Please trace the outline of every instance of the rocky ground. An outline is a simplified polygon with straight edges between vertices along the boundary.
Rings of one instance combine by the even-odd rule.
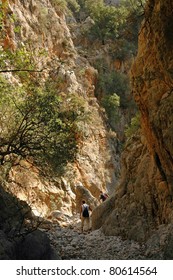
[[[146,259],[145,252],[145,246],[131,240],[124,240],[117,236],[106,236],[99,230],[81,233],[80,226],[80,220],[78,216],[71,218],[67,223],[63,222],[63,226],[57,225],[55,222],[53,227],[48,231],[49,237],[51,241],[52,247],[61,255],[59,256],[61,259],[76,260],[74,259],[80,260],[89,259],[93,260],[110,259],[120,260],[133,259],[135,260]]]

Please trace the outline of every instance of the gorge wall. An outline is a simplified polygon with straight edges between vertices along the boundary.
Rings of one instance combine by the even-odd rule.
[[[10,191],[20,199],[26,201],[32,209],[35,215],[47,217],[50,216],[52,211],[56,210],[69,215],[73,213],[78,212],[82,197],[88,200],[94,208],[98,203],[99,193],[101,189],[112,192],[119,176],[119,156],[117,152],[117,144],[116,135],[109,133],[106,124],[106,119],[105,114],[98,104],[97,100],[94,95],[94,90],[97,79],[97,71],[91,66],[86,58],[79,54],[73,43],[72,37],[66,22],[63,7],[55,1],[47,0],[31,0],[27,1],[17,0],[9,0],[7,5],[6,18],[6,27],[7,33],[5,39],[1,42],[5,48],[9,48],[15,50],[21,43],[28,48],[34,54],[38,69],[44,68],[42,76],[42,81],[46,80],[49,76],[53,77],[57,82],[61,95],[70,100],[71,96],[75,95],[82,98],[86,110],[89,116],[89,121],[80,122],[83,135],[83,140],[78,142],[78,153],[74,164],[69,164],[63,177],[52,177],[41,175],[40,169],[33,165],[32,159],[26,160],[17,159],[11,168],[5,166],[1,167],[2,183],[6,190]],[[13,75],[8,73],[9,80],[14,81]],[[11,15],[15,15],[15,21],[10,21]],[[40,52],[44,52],[44,55],[40,57]],[[18,32],[13,31],[19,26]]]
[[[149,0],[145,12],[145,18],[139,36],[139,50],[131,71],[131,76],[134,98],[141,113],[141,129],[127,143],[122,157],[121,170],[121,179],[118,184],[119,170],[119,159],[116,136],[110,132],[106,124],[105,112],[100,107],[94,94],[98,73],[90,64],[87,59],[74,45],[70,31],[66,23],[66,19],[60,7],[55,5],[55,1],[47,0],[10,0],[8,7],[8,15],[15,14],[17,19],[17,25],[21,27],[18,33],[14,33],[14,22],[8,22],[8,33],[3,43],[5,47],[16,48],[20,41],[27,46],[33,46],[33,52],[38,53],[43,50],[46,54],[40,59],[35,55],[39,69],[44,67],[43,80],[52,75],[56,79],[62,95],[69,100],[74,93],[83,98],[86,109],[90,116],[90,122],[80,123],[83,130],[83,140],[78,142],[79,150],[75,164],[69,164],[63,177],[52,177],[41,175],[39,168],[33,165],[32,160],[23,160],[17,159],[13,166],[5,165],[0,168],[0,177],[2,186],[20,199],[26,201],[37,216],[50,217],[52,211],[57,210],[61,213],[71,215],[79,210],[79,206],[82,198],[86,198],[89,203],[94,207],[98,205],[99,190],[106,189],[110,194],[114,192],[109,199],[93,211],[93,229],[102,228],[106,235],[119,235],[141,241],[145,240],[163,225],[171,224],[173,219],[172,200],[173,177],[172,173],[173,165],[173,99],[172,90],[173,78],[172,31],[173,5],[171,0]],[[13,80],[12,74],[8,74],[9,79]]]
[[[122,166],[121,181],[114,195],[106,202],[97,208],[93,214],[93,224],[94,230],[102,225],[103,231],[108,235],[115,235],[119,234],[132,239],[141,240],[145,240],[162,225],[172,224],[173,220],[173,206],[172,202],[173,194],[173,132],[173,56],[172,49],[173,45],[172,34],[173,4],[171,0],[149,0],[145,10],[145,19],[142,25],[139,36],[139,47],[137,56],[131,70],[131,75],[133,95],[140,111],[141,115],[141,131],[128,141],[122,157]]]

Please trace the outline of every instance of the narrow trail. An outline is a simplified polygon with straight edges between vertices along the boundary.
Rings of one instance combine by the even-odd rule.
[[[99,230],[94,231],[81,233],[80,230],[80,220],[78,216],[73,217],[71,221],[68,221],[65,227],[61,227],[60,225],[54,224],[52,228],[48,232],[51,243],[55,251],[59,252],[60,256],[60,259],[73,260],[82,260],[86,259],[95,260],[107,259],[118,260],[125,260],[129,259],[138,260],[146,259],[145,254],[145,246],[131,240],[124,240],[120,237],[114,236],[106,236]]]

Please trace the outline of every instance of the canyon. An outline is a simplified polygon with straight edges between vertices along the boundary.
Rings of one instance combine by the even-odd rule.
[[[173,212],[172,205],[173,174],[173,100],[172,89],[173,77],[172,32],[173,4],[171,0],[147,0],[145,11],[138,38],[138,51],[130,70],[130,76],[133,96],[140,113],[140,128],[126,141],[121,154],[117,134],[110,129],[105,111],[100,105],[95,93],[98,77],[98,72],[91,63],[94,52],[90,55],[86,39],[72,16],[67,16],[55,5],[55,1],[47,0],[40,1],[36,0],[8,0],[8,15],[15,14],[21,31],[14,33],[14,22],[8,22],[6,37],[3,41],[4,46],[15,50],[20,42],[31,46],[39,69],[45,68],[41,76],[43,82],[50,76],[57,80],[60,93],[67,100],[71,100],[74,93],[83,100],[85,110],[89,116],[89,121],[84,121],[79,124],[83,134],[78,140],[78,152],[74,162],[68,164],[62,176],[52,176],[45,174],[33,162],[32,157],[24,158],[16,157],[12,164],[6,163],[0,166],[0,172],[1,226],[0,231],[2,238],[0,253],[0,259],[25,259],[29,258],[46,259],[95,259],[173,259],[172,249],[173,243],[172,234]],[[83,198],[92,206],[92,231],[86,236],[80,234],[80,222],[79,215],[81,202]],[[17,240],[17,250],[12,241],[14,234],[12,228],[19,229],[23,221],[23,216],[32,226],[35,222],[37,230],[21,240],[21,235]],[[27,250],[20,252],[20,248],[30,246],[33,239],[38,244],[40,239],[44,245],[44,249],[40,246],[40,251],[27,256]],[[103,244],[107,241],[107,247],[105,255],[101,255],[102,248],[97,256],[92,248],[93,240],[103,248]],[[107,191],[110,197],[100,205],[99,198],[100,190]],[[82,243],[85,237],[85,248],[90,248],[91,256],[83,254]],[[96,50],[99,46],[99,54],[105,55],[105,45],[95,45]],[[11,73],[7,73],[8,79],[14,83],[14,77]],[[40,60],[38,53],[44,50],[44,55]],[[84,26],[91,24],[91,20],[86,20]],[[117,61],[111,61],[110,65],[117,65]],[[82,248],[75,247],[80,243]],[[26,213],[20,215],[21,210]],[[71,243],[67,249],[69,239]],[[48,236],[51,241],[49,245]],[[52,250],[53,246],[57,251]]]

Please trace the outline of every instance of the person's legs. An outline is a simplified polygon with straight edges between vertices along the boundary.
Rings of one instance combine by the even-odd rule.
[[[82,215],[81,220],[81,230],[83,233],[84,225],[84,217]]]
[[[88,217],[86,217],[86,223],[87,227],[86,225],[87,229],[86,228],[87,232],[90,228],[90,218]]]

